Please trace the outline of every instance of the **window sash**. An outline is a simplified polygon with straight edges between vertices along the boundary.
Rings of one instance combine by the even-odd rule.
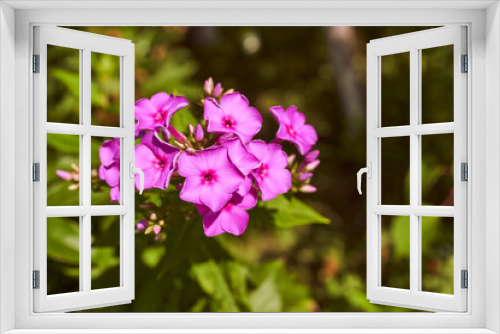
[[[134,298],[134,198],[135,194],[134,181],[129,175],[129,166],[134,160],[135,125],[134,118],[134,46],[130,41],[94,34],[56,27],[38,26],[34,32],[34,54],[40,54],[40,73],[34,74],[34,161],[41,164],[40,182],[34,183],[34,270],[40,270],[40,289],[33,289],[35,312],[63,311],[71,311],[129,302]],[[80,50],[80,124],[47,123],[47,45],[53,45]],[[47,295],[47,217],[79,217],[80,223],[80,292]],[[78,135],[80,139],[80,206],[67,206],[47,207],[47,152],[47,144],[46,137],[48,133]],[[96,52],[120,56],[120,127],[107,127],[91,125],[90,85],[91,65],[90,60],[91,52]],[[105,215],[120,215],[120,287],[95,290],[91,290],[91,217]],[[120,180],[121,205],[91,206],[91,136],[116,137],[121,138],[120,149]]]
[[[467,76],[461,73],[461,54],[467,54],[465,39],[466,27],[453,26],[444,28],[438,28],[371,41],[367,47],[367,160],[372,166],[372,177],[367,180],[367,298],[374,303],[435,311],[456,311],[465,312],[467,308],[467,289],[461,289],[460,271],[467,268],[467,183],[460,180],[460,163],[467,162],[466,112],[467,108]],[[421,49],[437,47],[454,44],[454,123],[421,124],[420,65]],[[421,216],[454,217],[454,295],[449,295],[420,291],[422,277],[421,258]],[[454,207],[421,206],[421,135],[454,133]],[[381,215],[406,215],[410,217],[410,290],[405,290],[381,286]],[[381,63],[381,56],[400,53],[410,51],[410,122],[409,126],[381,127],[381,83],[380,79]],[[381,137],[410,136],[410,205],[381,205]]]

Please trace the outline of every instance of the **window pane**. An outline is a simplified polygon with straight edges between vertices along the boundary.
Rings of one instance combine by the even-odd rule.
[[[390,126],[394,126],[409,125],[410,117],[410,52],[404,52],[404,53],[382,56],[381,61],[381,126],[385,127]]]
[[[102,126],[120,126],[120,57],[117,56],[92,52],[91,57],[91,103],[92,107],[91,116],[91,124]]]
[[[410,141],[409,137],[391,137],[381,139],[381,189],[382,199],[381,203],[385,205],[409,205],[409,191]]]
[[[93,216],[91,219],[92,244],[91,249],[91,275],[92,279],[91,286],[93,290],[97,289],[119,287],[120,285],[120,236],[121,216]]]
[[[78,135],[47,134],[47,206],[76,206],[80,205],[79,174],[79,160],[80,140]]]
[[[47,294],[56,294],[74,292],[80,291],[79,278],[79,244],[79,225],[80,217],[68,217],[58,218],[47,218]]]
[[[92,137],[91,148],[92,146],[92,155],[91,162],[92,166],[91,205],[101,205],[120,204],[120,158],[121,154],[120,145],[120,138]]]
[[[421,217],[422,267],[422,290],[430,292],[453,294],[454,264],[453,250],[454,244],[454,222],[453,218],[447,217]]]
[[[406,216],[381,216],[381,252],[382,286],[405,289],[410,289],[410,217]]]
[[[422,123],[454,122],[454,73],[453,69],[454,65],[454,54],[453,45],[439,47],[421,50],[421,55],[422,81],[421,85],[422,99]]]
[[[425,135],[421,137],[422,149],[422,165],[421,169],[422,177],[422,205],[429,205],[454,206],[454,148],[454,134],[439,134],[437,135]]]
[[[47,122],[69,123],[76,124],[80,122],[79,106],[80,74],[79,76],[80,66],[80,50],[51,45],[47,45]]]

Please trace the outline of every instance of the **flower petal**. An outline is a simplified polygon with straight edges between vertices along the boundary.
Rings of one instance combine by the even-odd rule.
[[[234,138],[224,143],[223,146],[227,147],[230,159],[235,166],[245,175],[249,175],[250,171],[258,167],[260,162],[253,154],[249,153],[239,138]]]
[[[102,164],[106,166],[109,166],[113,164],[117,161],[119,161],[119,156],[120,148],[119,141],[113,140],[107,140],[103,142],[103,143],[99,148],[99,157]]]
[[[251,188],[251,190],[244,196],[234,195],[232,201],[234,204],[236,206],[243,209],[248,210],[252,209],[256,206],[257,202],[258,196],[256,188]]]
[[[210,212],[204,216],[203,221],[204,231],[206,236],[211,237],[224,233],[224,231],[221,227],[220,214],[219,212],[213,213],[215,212]]]
[[[231,198],[233,194],[226,192],[220,184],[215,183],[211,185],[202,185],[199,190],[199,198],[200,202],[210,208],[211,211],[214,212],[220,211],[228,202]]]
[[[199,161],[201,160],[197,154],[184,151],[180,155],[178,159],[178,171],[180,175],[185,177],[190,176],[200,176],[201,172]]]
[[[119,166],[118,164],[114,164],[108,167],[103,166],[103,167],[100,171],[101,175],[106,182],[110,187],[115,187],[120,185],[120,171]]]
[[[278,194],[282,194],[287,192],[291,187],[291,174],[289,170],[285,169],[269,169],[267,177],[261,180],[260,184],[261,196],[262,200],[265,201],[275,198]]]
[[[111,202],[116,201],[118,201],[120,204],[120,187],[118,186],[111,188],[110,193]]]
[[[180,193],[179,196],[182,200],[196,204],[205,204],[200,201],[201,181],[199,177],[195,176],[190,176],[186,178]]]
[[[252,178],[249,176],[245,176],[245,180],[240,185],[236,193],[241,196],[245,196],[250,190],[252,186]]]
[[[248,225],[249,217],[248,213],[244,210],[235,206],[233,206],[228,210],[225,209],[221,211],[219,215],[220,225],[221,229],[226,232],[237,236],[241,235],[246,229],[247,225]]]
[[[234,92],[224,96],[220,100],[220,106],[226,114],[232,115],[236,113],[241,114],[237,111],[242,111],[246,110],[249,106],[249,102],[246,97],[238,92]]]

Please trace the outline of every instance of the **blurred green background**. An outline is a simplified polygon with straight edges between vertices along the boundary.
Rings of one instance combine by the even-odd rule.
[[[160,91],[184,95],[191,103],[187,111],[181,111],[173,117],[173,124],[182,131],[202,117],[202,108],[195,103],[201,99],[204,80],[209,77],[244,94],[263,116],[264,124],[258,137],[271,141],[278,126],[267,109],[275,105],[297,105],[318,132],[321,165],[316,169],[312,183],[318,188],[317,193],[300,195],[290,200],[284,197],[261,205],[250,212],[250,224],[242,236],[223,235],[212,238],[204,237],[200,218],[190,205],[180,201],[176,190],[160,191],[150,190],[137,199],[136,222],[154,212],[165,221],[160,239],[138,232],[135,239],[135,300],[130,304],[93,310],[101,312],[174,312],[195,311],[310,312],[409,311],[368,303],[365,291],[366,259],[366,198],[358,194],[355,186],[356,172],[366,164],[366,44],[371,40],[426,29],[415,27],[70,27],[75,29],[127,39],[136,44],[136,99],[147,98]],[[422,123],[453,121],[453,48],[441,47],[422,51]],[[79,291],[78,218],[49,218],[48,223],[48,290],[50,294]],[[77,50],[48,46],[48,122],[78,123],[79,65]],[[453,220],[428,217],[422,220],[422,252],[423,291],[453,293]],[[438,135],[422,137],[422,204],[453,205],[453,135]],[[382,221],[382,285],[392,287],[409,288],[409,217],[383,216]],[[118,57],[92,53],[92,125],[119,126],[119,61]],[[92,222],[92,289],[119,285],[119,217],[93,217]],[[404,125],[409,123],[409,55],[382,56],[382,126]],[[401,137],[382,139],[382,204],[409,204],[409,139]],[[79,140],[77,136],[48,135],[48,205],[79,205],[79,191],[67,189],[76,182],[64,181],[55,175],[55,169],[72,170],[71,165],[79,162]],[[109,186],[98,180],[93,183],[92,205],[109,204]],[[98,148],[106,138],[92,138],[92,169],[99,167]],[[293,146],[285,145],[287,152],[296,152]]]

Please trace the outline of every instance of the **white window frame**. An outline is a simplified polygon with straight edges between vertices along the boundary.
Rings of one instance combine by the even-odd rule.
[[[249,332],[274,333],[290,332],[343,333],[496,333],[500,332],[500,207],[500,174],[498,170],[500,163],[500,97],[500,13],[497,1],[369,1],[299,1],[182,2],[130,1],[125,2],[105,1],[5,1],[0,4],[0,193],[0,332],[19,333],[76,333],[78,329],[87,329],[85,333],[145,333],[147,329],[161,333],[199,333],[205,330],[215,333]],[[32,28],[34,24],[50,24],[66,26],[111,25],[304,25],[322,26],[337,25],[401,25],[412,26],[467,25],[469,33],[469,84],[468,109],[469,156],[468,217],[468,266],[469,270],[468,309],[467,313],[397,313],[243,314],[182,314],[178,313],[114,314],[33,314],[31,281],[32,259],[32,185],[31,178],[32,106],[28,97],[32,94],[31,58]]]

